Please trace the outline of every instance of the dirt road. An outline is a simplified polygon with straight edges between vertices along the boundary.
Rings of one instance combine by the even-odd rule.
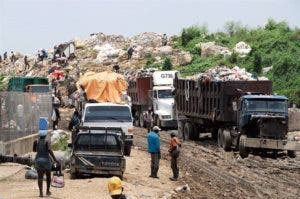
[[[188,193],[182,193],[176,194],[175,198],[192,198],[196,199],[203,198],[300,198],[300,159],[299,155],[296,159],[287,158],[285,154],[280,154],[278,158],[274,159],[271,155],[262,157],[257,155],[251,155],[245,159],[241,159],[237,152],[225,152],[217,147],[215,142],[208,137],[203,137],[197,142],[184,141],[180,157],[180,179],[176,183],[172,182],[168,179],[171,175],[171,171],[169,167],[169,159],[167,151],[168,147],[169,135],[165,130],[160,133],[161,141],[162,155],[161,166],[159,172],[160,180],[148,178],[149,172],[149,156],[146,151],[146,129],[136,128],[134,132],[134,140],[135,148],[132,152],[132,156],[127,158],[127,166],[124,178],[125,193],[133,198],[141,199],[146,198],[150,199],[161,198],[168,192],[169,193],[176,188],[187,183],[192,190]],[[66,176],[66,186],[62,189],[52,189],[53,194],[53,198],[99,198],[108,199],[107,188],[107,178],[94,178],[88,179],[70,180],[68,174]],[[0,198],[36,198],[38,191],[36,181],[24,180],[24,169],[21,172],[5,180],[0,181]]]
[[[300,161],[299,157],[295,159],[288,158],[283,153],[276,159],[271,158],[273,156],[265,157],[250,155],[249,158],[241,159],[237,152],[225,152],[217,147],[214,141],[209,138],[205,137],[196,142],[192,142],[188,141],[183,143],[180,165],[181,167],[181,181],[187,182],[191,188],[191,193],[180,196],[183,198],[258,198],[300,198]],[[161,137],[163,149],[163,153],[166,154],[167,147],[169,136],[167,132],[161,132]],[[136,144],[143,146],[145,134],[143,129],[139,129],[140,133],[136,133]]]
[[[169,167],[169,162],[162,160],[160,166],[159,175],[160,179],[148,178],[150,168],[149,166],[150,158],[146,152],[134,149],[131,156],[127,158],[127,164],[126,171],[124,175],[124,192],[132,199],[143,199],[162,198],[164,194],[173,190],[180,185],[180,182],[172,182],[168,179],[171,175],[171,171]],[[66,185],[63,189],[51,188],[52,196],[46,198],[61,199],[93,199],[98,198],[105,199],[109,199],[110,197],[107,190],[107,182],[108,178],[102,177],[70,180],[68,174],[65,175]],[[23,199],[38,198],[38,191],[37,182],[34,180],[27,180],[24,178],[25,172],[25,168],[13,176],[0,181],[0,199]]]

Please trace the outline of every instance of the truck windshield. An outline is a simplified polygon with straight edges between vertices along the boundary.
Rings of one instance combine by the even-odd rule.
[[[172,93],[173,92],[169,89],[170,90],[158,90],[158,98],[163,98],[161,99],[166,98],[173,98]]]
[[[246,107],[248,111],[258,111],[275,112],[287,112],[287,102],[284,100],[276,100],[258,99],[252,99],[250,100],[246,100]]]
[[[86,108],[86,109],[84,121],[87,122],[107,121],[116,122],[132,122],[131,113],[129,107],[125,106],[90,106]]]
[[[75,150],[89,151],[90,150],[100,150],[120,151],[121,149],[121,145],[119,140],[118,139],[117,135],[105,134],[94,134],[90,133],[88,134],[79,134],[74,146]]]

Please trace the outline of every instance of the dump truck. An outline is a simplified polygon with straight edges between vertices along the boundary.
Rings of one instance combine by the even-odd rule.
[[[80,94],[86,93],[86,97],[80,96],[78,100],[79,100],[77,109],[81,112],[81,127],[95,127],[99,128],[103,127],[108,128],[122,128],[125,135],[121,138],[124,143],[124,154],[129,156],[131,152],[131,148],[133,144],[133,122],[130,105],[128,104],[128,100],[125,100],[127,85],[124,77],[120,74],[115,73],[111,72],[93,73],[89,73],[84,75],[78,82],[79,87],[85,91]],[[71,136],[74,137],[76,140],[76,136]]]
[[[178,129],[179,135],[186,139],[197,140],[201,133],[210,132],[213,138],[217,139],[218,145],[226,151],[234,149],[239,150],[240,155],[243,159],[248,156],[249,152],[257,150],[263,152],[271,151],[277,154],[278,151],[287,150],[288,156],[295,157],[295,150],[300,150],[299,143],[294,142],[292,138],[287,137],[288,125],[288,100],[285,96],[272,95],[272,82],[268,80],[260,81],[202,81],[199,79],[187,79],[176,77],[174,81],[175,85],[175,99],[176,109],[178,116]]]
[[[128,94],[131,98],[132,108],[132,113],[134,118],[134,122],[136,126],[145,127],[145,115],[149,108],[153,110],[154,116],[153,115],[154,124],[163,128],[176,128],[177,126],[176,116],[174,110],[174,97],[172,93],[174,89],[173,83],[175,75],[178,71],[162,71],[146,72],[142,71],[141,73],[147,73],[145,74],[137,75],[137,77],[133,79],[128,79]]]

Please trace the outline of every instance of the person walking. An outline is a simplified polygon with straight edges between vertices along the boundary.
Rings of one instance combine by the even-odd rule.
[[[170,136],[171,136],[169,151],[169,153],[171,157],[171,168],[173,173],[173,177],[170,178],[170,180],[174,181],[178,181],[177,180],[179,176],[179,169],[177,164],[177,160],[179,156],[180,152],[181,143],[177,137],[176,136],[174,132],[171,132]]]
[[[29,70],[30,66],[29,64],[27,54],[24,58],[25,70],[27,69],[27,66]]]
[[[57,161],[52,150],[51,149],[51,145],[46,140],[47,130],[40,130],[39,133],[39,139],[33,142],[33,151],[37,153],[35,159],[35,167],[37,171],[38,175],[38,185],[40,194],[39,197],[43,197],[43,177],[45,173],[46,175],[46,180],[47,184],[46,193],[47,196],[51,195],[50,189],[51,177],[51,171],[52,165],[50,157],[54,160],[53,161],[57,163]]]
[[[3,55],[3,60],[5,61],[7,58],[7,53],[6,51]]]
[[[168,39],[166,34],[163,34],[162,39],[162,46],[166,46],[167,44]]]
[[[53,130],[56,130],[58,127],[58,123],[60,119],[60,115],[58,107],[59,107],[59,102],[58,104],[54,104],[52,115],[53,126]]]
[[[72,117],[70,122],[68,128],[72,133],[71,140],[72,144],[74,142],[78,132],[79,132],[80,119],[79,112],[76,110],[75,110]]]
[[[130,60],[132,56],[134,51],[134,47],[132,46],[130,46],[127,51],[128,55],[128,60]]]
[[[14,63],[15,63],[16,59],[15,55],[13,51],[11,51],[11,62]]]
[[[161,157],[160,150],[160,144],[159,131],[161,130],[158,126],[154,126],[152,131],[148,134],[147,138],[148,144],[148,151],[151,155],[151,173],[149,177],[155,178],[159,178],[157,174],[159,169],[159,161]]]
[[[146,129],[147,127],[148,133],[150,132],[153,125],[152,126],[153,122],[153,115],[151,107],[150,108],[149,106],[148,111],[145,115]]]
[[[112,199],[126,199],[126,197],[123,193],[124,188],[123,188],[121,179],[119,177],[113,176],[115,177],[110,178],[108,182],[108,190],[110,195]]]

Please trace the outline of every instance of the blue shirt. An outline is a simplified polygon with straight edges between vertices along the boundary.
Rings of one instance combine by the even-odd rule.
[[[160,151],[160,139],[158,135],[157,133],[156,135],[156,133],[152,131],[148,134],[147,138],[148,144],[148,152],[151,153],[156,153]]]

